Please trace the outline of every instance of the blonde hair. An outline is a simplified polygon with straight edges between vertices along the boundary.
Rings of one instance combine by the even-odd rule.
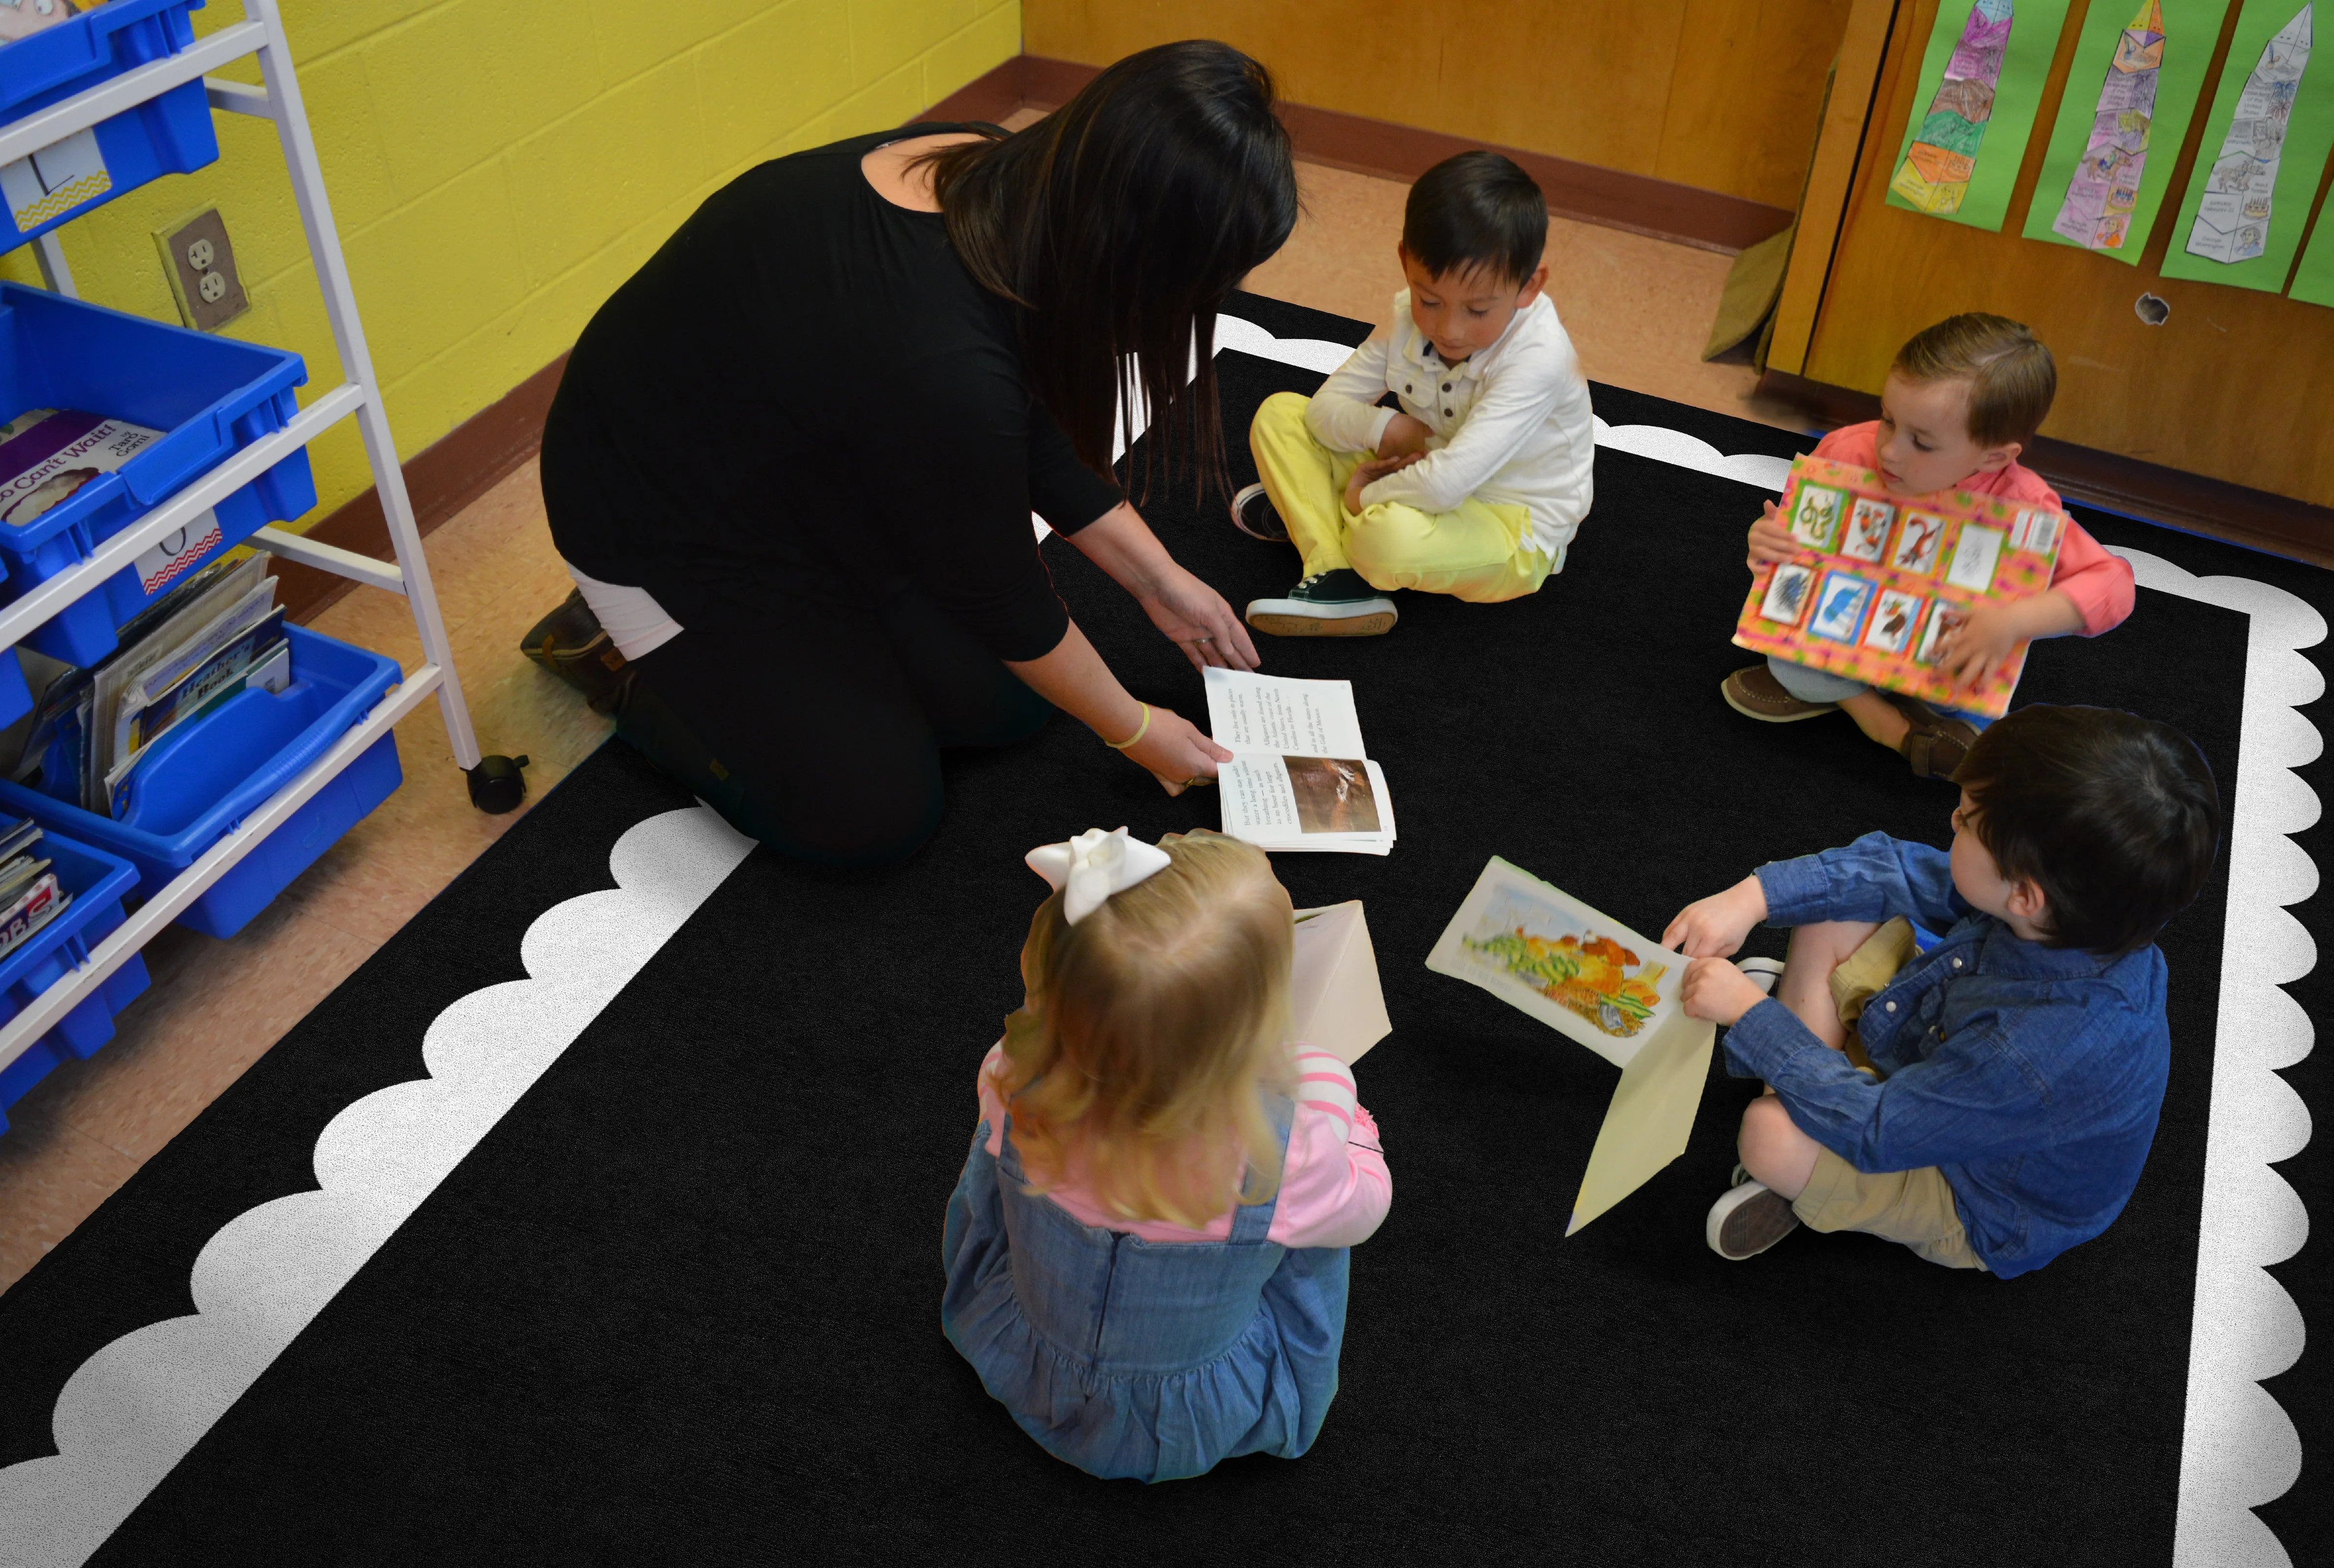
[[[2014,443],[2030,447],[2054,401],[2057,383],[2054,359],[2027,326],[1997,315],[1970,312],[1951,317],[1919,332],[1900,349],[1890,368],[1915,383],[1962,380],[1969,386],[1968,434],[1981,447],[1992,447]]]
[[[1278,1188],[1281,1144],[1259,1099],[1264,1088],[1293,1086],[1288,1039],[1293,922],[1290,901],[1259,849],[1212,832],[1162,842],[1172,865],[1112,898],[1072,928],[1058,890],[1036,912],[1022,955],[1026,1005],[1008,1019],[1002,1060],[989,1070],[992,1088],[1010,1108],[1012,1136],[1034,1192],[1070,1174],[1114,1217],[1202,1227],[1239,1203],[1261,1203]]]

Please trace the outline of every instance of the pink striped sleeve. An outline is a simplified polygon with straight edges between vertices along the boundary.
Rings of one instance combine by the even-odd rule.
[[[1382,1224],[1391,1203],[1391,1179],[1375,1122],[1357,1101],[1351,1068],[1326,1052],[1299,1048],[1297,1104],[1285,1159],[1282,1181],[1268,1238],[1285,1246],[1348,1246],[1365,1241]]]

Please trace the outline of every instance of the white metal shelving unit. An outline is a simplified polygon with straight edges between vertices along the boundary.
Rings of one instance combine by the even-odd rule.
[[[200,76],[212,110],[267,119],[275,123],[346,381],[313,399],[281,430],[249,445],[103,544],[90,559],[0,608],[0,649],[7,649],[193,518],[346,418],[356,418],[391,536],[395,561],[386,563],[268,525],[247,542],[279,556],[408,599],[424,656],[356,726],[165,888],[143,890],[146,900],[75,969],[0,1027],[0,1068],[6,1067],[406,715],[434,695],[439,702],[456,763],[476,780],[482,758],[458,680],[352,291],[276,0],[242,0],[245,18],[197,41],[188,48],[0,128],[0,166],[14,161]],[[46,286],[70,295],[75,290],[53,230],[33,242]],[[256,55],[264,87],[209,78],[209,72]]]

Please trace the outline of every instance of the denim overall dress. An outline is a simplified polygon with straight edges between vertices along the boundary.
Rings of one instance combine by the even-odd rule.
[[[982,1122],[949,1207],[944,1233],[943,1331],[1024,1429],[1050,1453],[1096,1476],[1157,1481],[1200,1476],[1223,1458],[1259,1451],[1296,1458],[1313,1443],[1336,1390],[1347,1296],[1349,1248],[1287,1248],[1266,1240],[1276,1202],[1236,1207],[1230,1237],[1222,1242],[1159,1242],[1084,1224],[1044,1197],[1028,1195],[1008,1120],[999,1158],[988,1153],[989,1124]],[[1271,1108],[1285,1148],[1291,1109],[1284,1099]]]

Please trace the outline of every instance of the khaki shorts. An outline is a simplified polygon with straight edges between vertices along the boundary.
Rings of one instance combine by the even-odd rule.
[[[1886,1173],[1863,1173],[1828,1149],[1819,1148],[1814,1172],[1792,1208],[1804,1224],[1818,1231],[1856,1230],[1905,1245],[1924,1259],[1950,1267],[1983,1269],[1985,1265],[1971,1248],[1949,1184],[1936,1167]],[[1917,949],[1911,923],[1901,918],[1889,920],[1835,969],[1829,979],[1830,994],[1843,1022],[1851,1025],[1845,1050],[1853,1064],[1879,1077],[1853,1027],[1869,1000],[1888,984]]]

